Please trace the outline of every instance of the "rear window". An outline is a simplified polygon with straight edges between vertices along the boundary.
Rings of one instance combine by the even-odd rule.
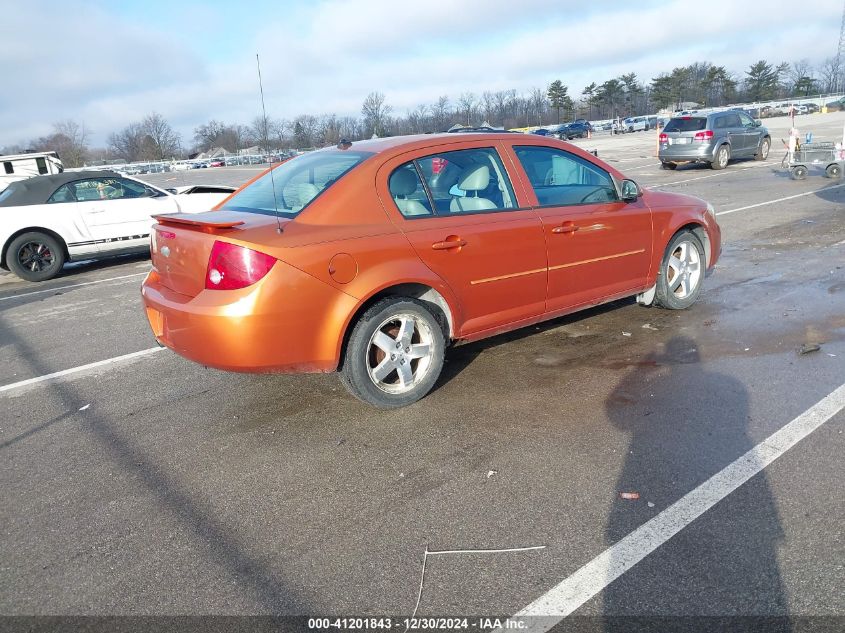
[[[707,119],[703,117],[691,117],[689,118],[674,118],[669,121],[664,129],[664,132],[687,132],[700,131],[706,129],[706,123]]]
[[[299,156],[284,163],[272,170],[232,197],[221,209],[234,211],[294,217],[340,178],[373,153],[367,152],[357,152],[347,151],[316,152]]]

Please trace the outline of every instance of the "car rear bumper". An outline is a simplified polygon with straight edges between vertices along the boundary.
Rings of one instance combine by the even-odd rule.
[[[717,145],[713,144],[689,143],[690,144],[661,145],[659,149],[658,156],[659,160],[664,161],[678,162],[695,161],[713,161],[715,156]]]
[[[203,290],[194,297],[177,293],[163,285],[154,269],[142,284],[142,295],[148,320],[157,341],[182,356],[203,365],[231,371],[296,373],[333,371],[337,369],[341,339],[346,322],[356,307],[357,300],[298,270],[279,262],[263,279],[249,287],[238,290]]]

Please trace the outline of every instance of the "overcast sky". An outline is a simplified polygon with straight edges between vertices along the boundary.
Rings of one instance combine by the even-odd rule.
[[[807,58],[815,64],[836,55],[843,0],[770,0],[739,3],[734,0],[642,0],[635,2],[600,0],[431,0],[404,2],[398,0],[198,1],[135,0],[131,2],[4,2],[0,43],[0,147],[49,133],[53,122],[71,117],[93,130],[92,144],[103,146],[109,134],[155,110],[165,116],[190,146],[195,126],[212,118],[247,125],[261,111],[254,55],[260,53],[268,117],[291,118],[301,113],[359,115],[362,101],[370,91],[382,91],[397,114],[446,94],[454,104],[461,93],[516,89],[526,92],[560,78],[577,98],[585,85],[633,71],[645,83],[661,72],[696,61],[710,61],[742,76],[750,64],[762,58],[772,63]]]

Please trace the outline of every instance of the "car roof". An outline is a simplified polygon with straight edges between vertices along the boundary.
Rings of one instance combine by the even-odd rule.
[[[349,146],[350,151],[362,151],[377,154],[398,154],[434,145],[470,142],[480,142],[488,145],[499,141],[512,141],[516,138],[528,139],[532,137],[536,139],[545,138],[538,135],[502,131],[500,132],[450,132],[431,134],[424,134],[379,138],[352,142]],[[330,151],[336,147],[323,148]]]
[[[119,173],[109,170],[87,170],[81,171],[64,172],[56,174],[37,176],[14,182],[7,189],[7,194],[0,203],[0,207],[21,206],[46,203],[47,199],[61,186],[69,182],[93,178],[107,177],[111,178],[120,177]]]

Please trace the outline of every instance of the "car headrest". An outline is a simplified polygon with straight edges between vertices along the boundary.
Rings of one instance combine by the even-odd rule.
[[[469,168],[463,173],[458,183],[458,187],[465,191],[478,191],[486,189],[489,185],[490,179],[490,174],[488,166],[484,165]]]
[[[392,196],[407,196],[415,192],[418,186],[418,178],[415,172],[410,171],[406,169],[400,169],[392,174],[389,180],[389,189]]]

